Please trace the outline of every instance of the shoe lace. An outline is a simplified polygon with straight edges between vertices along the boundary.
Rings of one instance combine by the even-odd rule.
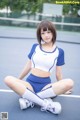
[[[41,111],[55,111],[55,108],[52,108],[51,104],[50,104],[46,107],[41,107]]]
[[[41,107],[41,111],[55,111],[55,107],[54,109],[51,104],[47,101],[45,99],[46,103],[46,106]]]
[[[31,106],[32,109],[34,107],[34,103],[32,102],[30,102]]]
[[[30,101],[26,100],[25,100],[29,107],[30,105],[32,109],[34,107],[34,103]]]

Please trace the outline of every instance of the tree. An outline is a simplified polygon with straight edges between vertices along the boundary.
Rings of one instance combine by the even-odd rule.
[[[6,14],[8,17],[8,8],[10,7],[10,3],[9,0],[0,0],[0,8],[3,9],[1,8],[6,8],[7,10]]]
[[[16,12],[14,11],[21,12],[22,10],[26,10],[29,14],[29,12],[32,13],[38,12],[41,13],[42,12],[43,4],[44,3],[52,3],[52,4],[56,3],[56,0],[0,0],[0,8],[2,8],[6,7],[8,12],[8,8],[12,9],[10,10],[14,12]],[[63,14],[65,15],[69,15],[69,13],[72,15],[77,16],[77,13],[80,8],[80,5],[78,4],[63,4]],[[77,0],[74,1],[76,2]]]
[[[71,4],[69,5],[64,5],[63,8],[63,14],[66,15],[74,16],[78,16],[78,11],[80,8],[80,6],[76,4]]]

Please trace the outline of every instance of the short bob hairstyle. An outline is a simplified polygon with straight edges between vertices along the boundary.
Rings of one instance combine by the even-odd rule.
[[[41,37],[41,29],[43,29],[43,31],[51,30],[49,31],[51,31],[53,35],[53,40],[52,38],[53,45],[55,43],[56,39],[56,29],[53,23],[47,20],[42,21],[38,26],[37,29],[37,39],[40,45],[41,45],[42,38]]]

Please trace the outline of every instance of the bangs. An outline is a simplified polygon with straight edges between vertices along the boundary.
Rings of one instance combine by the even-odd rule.
[[[42,29],[41,27],[41,30],[46,31],[51,31],[51,29],[47,27],[43,27]]]
[[[48,30],[52,31],[52,29],[50,25],[45,25],[47,24],[43,25],[42,24],[41,29],[44,31],[48,31]]]

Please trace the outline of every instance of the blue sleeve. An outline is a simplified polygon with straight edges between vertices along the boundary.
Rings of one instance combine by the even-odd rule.
[[[30,52],[29,51],[28,58],[31,59],[33,52],[34,54],[35,49],[38,44],[33,44],[33,45]]]
[[[65,64],[64,57],[64,51],[60,48],[58,48],[59,52],[59,55],[57,60],[57,64],[55,65],[60,66]]]

